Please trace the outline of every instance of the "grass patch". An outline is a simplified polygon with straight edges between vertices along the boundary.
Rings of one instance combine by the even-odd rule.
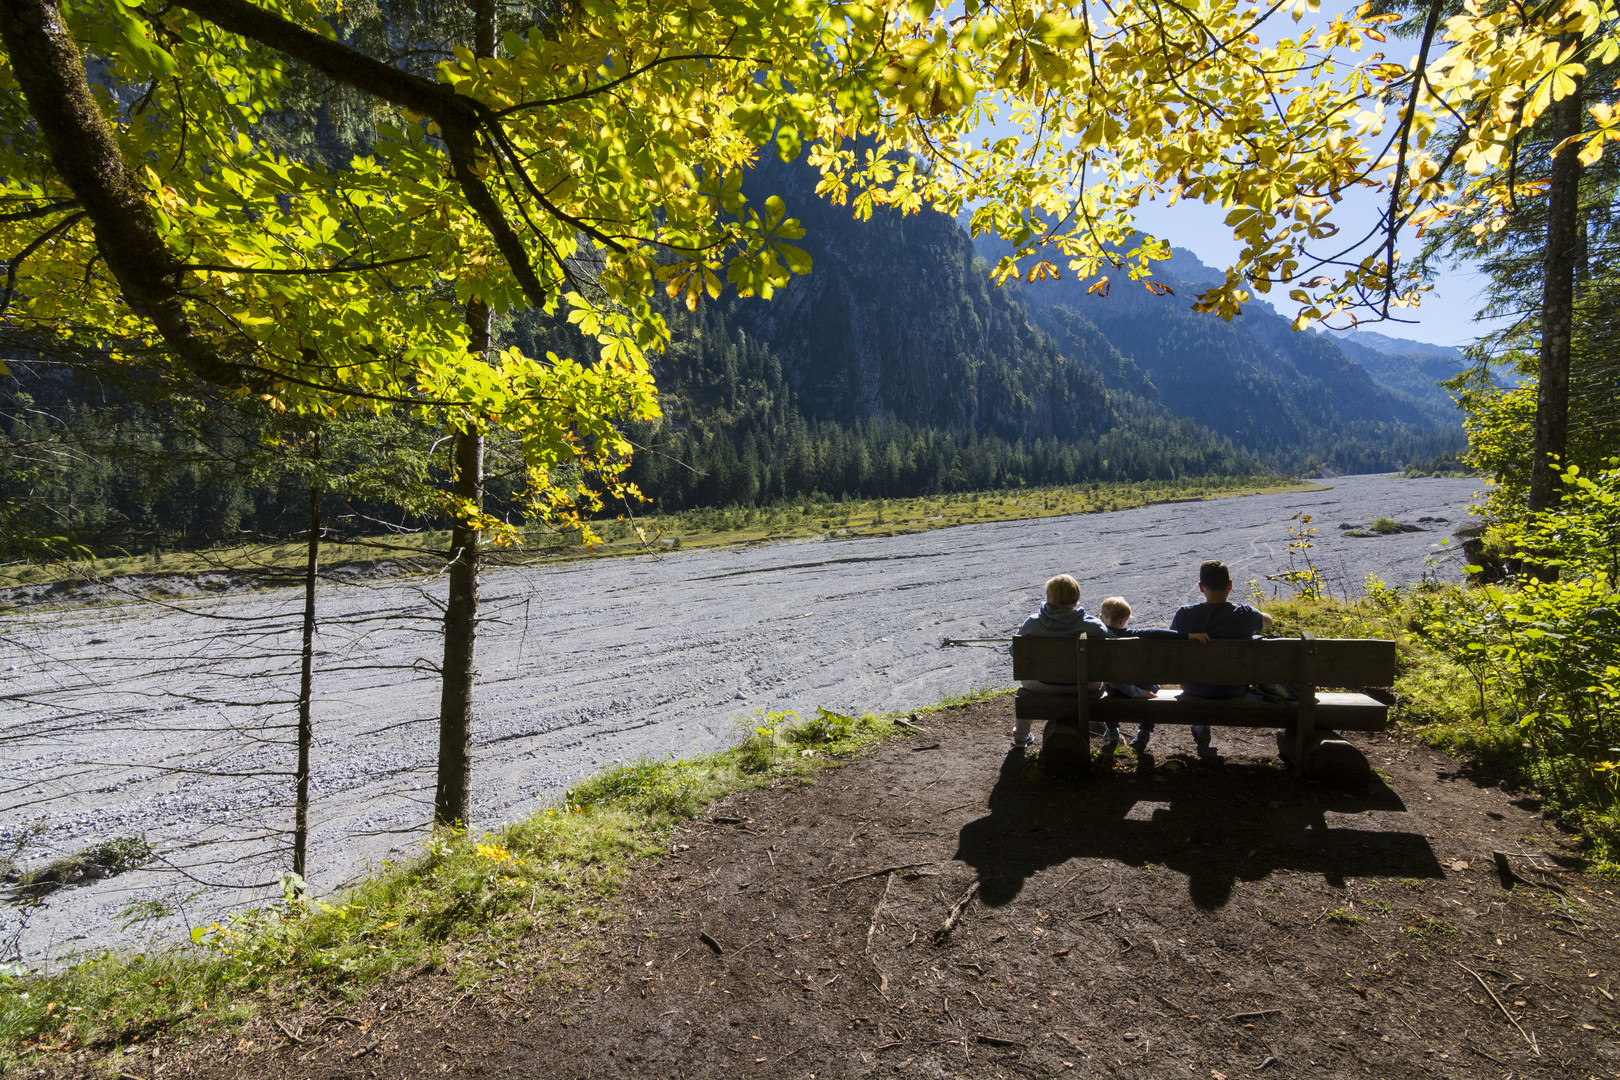
[[[1390,713],[1393,722],[1420,741],[1469,758],[1483,780],[1529,786],[1531,779],[1518,726],[1506,721],[1507,709],[1499,690],[1485,678],[1487,673],[1459,662],[1422,640],[1415,604],[1418,591],[1390,589],[1373,582],[1364,597],[1353,600],[1267,600],[1264,608],[1274,616],[1277,633],[1287,636],[1307,631],[1319,637],[1386,638],[1397,643],[1395,694],[1398,698]]]
[[[192,944],[132,957],[105,953],[51,975],[0,972],[0,1074],[55,1052],[85,1048],[110,1049],[176,1030],[199,1034],[238,1023],[266,1000],[283,1005],[314,996],[351,999],[379,976],[411,968],[440,967],[475,982],[520,938],[546,928],[576,927],[603,920],[602,904],[617,890],[630,860],[659,854],[670,830],[721,795],[820,770],[873,748],[900,730],[891,718],[819,712],[807,721],[791,713],[762,714],[756,726],[771,733],[750,745],[689,760],[640,761],[611,768],[570,788],[562,804],[482,836],[443,831],[433,837],[421,857],[388,866],[330,903],[305,899],[291,892],[281,901],[194,930]]]
[[[72,855],[53,861],[41,869],[19,873],[16,885],[19,895],[37,897],[67,885],[113,876],[143,865],[154,856],[144,835],[131,835],[107,840]],[[12,857],[4,860],[8,878],[13,872]]]

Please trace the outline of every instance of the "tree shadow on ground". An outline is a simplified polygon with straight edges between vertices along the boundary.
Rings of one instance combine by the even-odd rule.
[[[1205,911],[1224,906],[1237,880],[1256,881],[1280,869],[1320,873],[1333,885],[1342,885],[1344,877],[1439,878],[1444,874],[1424,834],[1330,824],[1326,816],[1406,810],[1399,796],[1376,777],[1365,792],[1347,794],[1323,789],[1270,764],[1228,762],[1211,769],[1189,767],[1179,760],[1136,775],[1101,770],[1075,782],[1049,780],[1016,749],[1005,758],[989,800],[989,814],[962,827],[956,857],[978,871],[981,901],[993,907],[1011,903],[1031,875],[1075,858],[1109,858],[1131,866],[1159,864],[1187,875],[1190,898]]]

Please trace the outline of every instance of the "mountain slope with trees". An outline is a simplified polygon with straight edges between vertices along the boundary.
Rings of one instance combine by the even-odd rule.
[[[1390,359],[1379,367],[1401,373],[1402,386],[1378,378],[1330,338],[1296,331],[1264,302],[1255,302],[1230,321],[1192,311],[1189,298],[1221,276],[1183,250],[1157,266],[1154,279],[1169,290],[1158,296],[1137,283],[1122,281],[1090,293],[1093,282],[1067,277],[1018,286],[1016,295],[1031,308],[1033,321],[1055,334],[1078,319],[1095,327],[1110,344],[1151,379],[1165,407],[1232,439],[1235,443],[1285,467],[1323,466],[1343,470],[1398,467],[1408,458],[1455,448],[1462,442],[1458,420],[1433,387],[1423,388],[1426,372]],[[980,240],[979,252],[991,262],[1011,249],[999,242]]]

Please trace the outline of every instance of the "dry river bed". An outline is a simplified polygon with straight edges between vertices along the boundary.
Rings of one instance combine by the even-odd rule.
[[[1320,528],[1311,556],[1335,591],[1356,591],[1369,572],[1395,584],[1459,576],[1461,557],[1450,541],[1480,481],[1362,476],[1328,480],[1329,490],[1160,505],[1110,513],[965,526],[894,538],[807,541],[491,571],[483,581],[472,826],[486,829],[557,799],[570,782],[620,760],[697,754],[733,744],[742,724],[764,712],[888,711],[1011,681],[1003,647],[940,647],[943,638],[1005,637],[1039,604],[1043,579],[1066,570],[1082,580],[1085,607],[1118,593],[1135,605],[1137,626],[1163,625],[1178,605],[1197,601],[1197,562],[1224,557],[1240,584],[1288,570],[1290,518],[1309,513]],[[158,856],[139,869],[53,892],[35,904],[0,904],[0,960],[50,966],[95,949],[166,940],[278,892],[277,874],[288,865],[300,591],[59,610],[27,610],[0,620],[0,840],[32,867],[109,839],[144,834]],[[444,580],[415,578],[322,587],[315,686],[310,885],[324,895],[420,842],[431,814],[439,689],[435,671]],[[1388,536],[1344,537],[1340,525],[1363,525],[1381,515],[1422,529]]]

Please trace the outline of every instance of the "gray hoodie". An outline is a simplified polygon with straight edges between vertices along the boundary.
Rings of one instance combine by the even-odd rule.
[[[1025,620],[1018,632],[1018,636],[1033,636],[1071,638],[1108,638],[1108,631],[1104,624],[1078,606],[1071,610],[1056,610],[1047,603],[1043,603],[1038,613]],[[1075,684],[1048,683],[1035,680],[1023,680],[1022,685],[1027,691],[1074,694]],[[1092,684],[1093,690],[1099,688],[1101,684]]]
[[[1057,610],[1047,603],[1043,603],[1039,611],[1025,621],[1017,632],[1019,636],[1063,637],[1088,637],[1105,638],[1109,636],[1107,629],[1098,619],[1087,614],[1083,608],[1077,607],[1071,610]]]

